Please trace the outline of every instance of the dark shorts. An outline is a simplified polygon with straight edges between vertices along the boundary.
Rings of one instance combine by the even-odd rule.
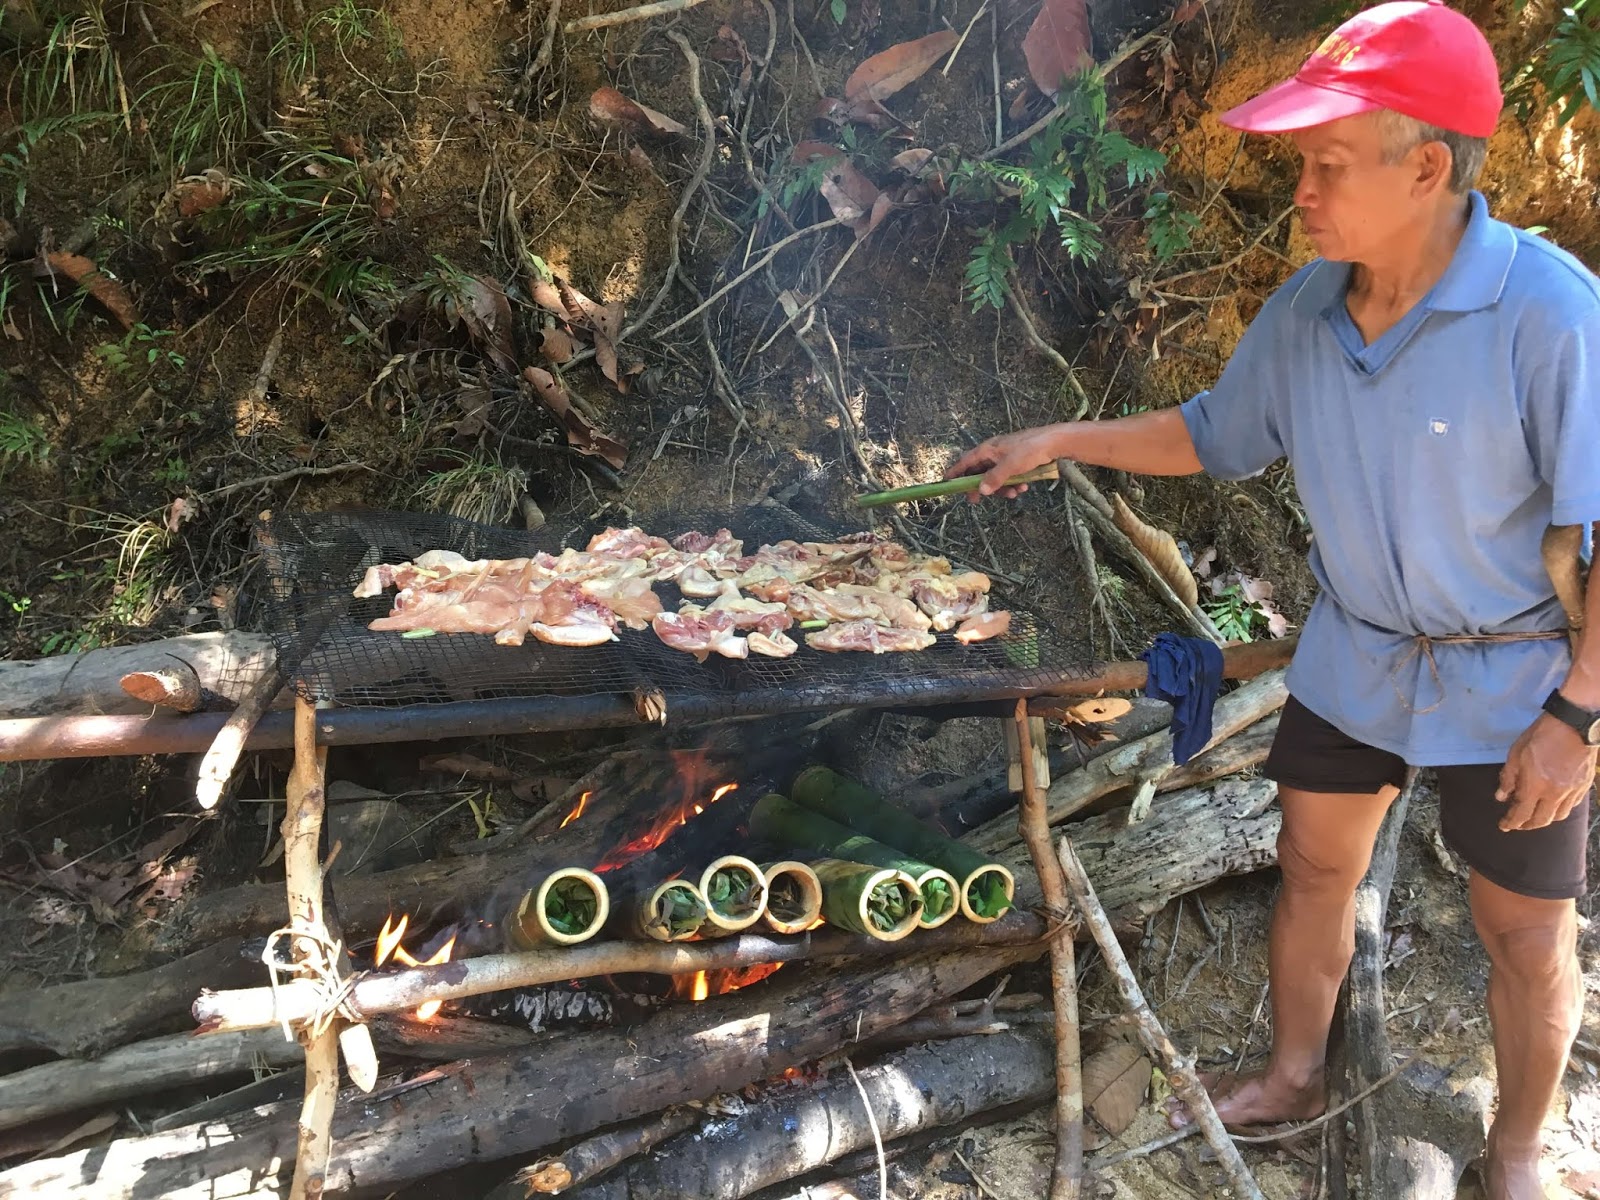
[[[1450,849],[1474,871],[1509,891],[1540,899],[1580,898],[1586,894],[1586,847],[1590,805],[1580,804],[1564,819],[1540,829],[1502,832],[1497,825],[1508,805],[1495,799],[1501,766],[1497,764],[1436,767],[1442,835]],[[1407,766],[1400,756],[1356,741],[1291,697],[1286,704],[1263,772],[1281,785],[1315,793],[1376,793],[1386,785],[1402,786]]]

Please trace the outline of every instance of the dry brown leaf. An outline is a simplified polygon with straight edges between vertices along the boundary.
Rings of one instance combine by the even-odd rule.
[[[524,369],[523,375],[532,384],[542,403],[560,419],[566,432],[568,443],[580,452],[601,457],[614,468],[620,470],[626,461],[626,446],[618,440],[594,428],[584,415],[574,408],[563,384],[550,373],[539,368],[530,366]]]
[[[952,30],[944,30],[917,39],[892,46],[862,62],[845,82],[844,97],[849,102],[868,101],[880,102],[912,83],[952,50],[960,36]]]
[[[624,126],[638,133],[661,137],[687,135],[688,131],[685,126],[668,116],[629,98],[615,88],[601,87],[594,92],[590,101],[590,114],[596,120],[606,124]]]
[[[1146,524],[1137,517],[1119,494],[1113,493],[1112,498],[1114,523],[1146,557],[1157,572],[1188,607],[1193,608],[1198,604],[1198,589],[1194,576],[1185,563],[1176,542],[1169,533]]]
[[[1152,1076],[1152,1065],[1135,1043],[1114,1039],[1082,1063],[1082,1094],[1085,1111],[1112,1137],[1118,1136],[1130,1126],[1143,1104]]]
[[[550,361],[558,364],[567,362],[572,358],[575,351],[575,342],[572,336],[565,330],[557,328],[543,331],[540,351]]]
[[[108,310],[126,330],[130,330],[142,321],[137,309],[123,285],[99,271],[94,262],[87,257],[58,251],[48,253],[35,263],[34,273],[36,277],[47,277],[59,273],[86,290]]]
[[[911,148],[896,154],[891,160],[892,165],[901,170],[911,173],[916,173],[933,157],[933,153],[930,149],[922,148]]]
[[[1183,24],[1193,19],[1204,8],[1205,0],[1189,0],[1179,6],[1172,19],[1174,24]]]
[[[1043,0],[1040,10],[1023,41],[1023,50],[1032,79],[1041,90],[1053,98],[1057,96],[1064,81],[1092,63],[1091,33],[1086,0]]]
[[[514,349],[511,332],[512,316],[508,299],[498,282],[485,276],[473,275],[464,290],[467,304],[459,308],[452,303],[445,316],[453,322],[458,316],[475,342],[500,369],[510,372],[515,370]]]
[[[216,169],[202,175],[185,178],[175,184],[169,198],[175,205],[179,217],[188,220],[219,206],[227,200],[231,190],[231,182],[227,175]]]

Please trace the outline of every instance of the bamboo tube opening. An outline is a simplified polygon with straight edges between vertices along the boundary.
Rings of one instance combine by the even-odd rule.
[[[927,929],[937,928],[955,917],[962,909],[962,888],[954,876],[948,872],[938,868],[932,868],[913,877],[923,905],[919,921],[921,927]]]
[[[1001,864],[989,864],[970,873],[962,882],[960,889],[960,909],[967,919],[981,924],[992,923],[1013,907],[1015,880],[1011,871]]]
[[[762,871],[768,887],[767,906],[763,918],[767,926],[775,932],[785,934],[801,933],[812,927],[820,918],[822,903],[822,885],[815,872],[806,863],[790,860],[764,865]]]
[[[893,868],[880,868],[841,859],[825,859],[812,864],[824,888],[823,914],[828,923],[842,929],[865,934],[881,941],[899,941],[917,928],[921,916],[922,900],[915,879],[904,871]]]
[[[630,928],[640,936],[663,942],[686,941],[702,931],[708,912],[706,900],[698,887],[689,880],[676,879],[664,881],[638,898],[630,915]]]
[[[553,871],[543,879],[538,887],[525,893],[505,923],[505,941],[510,950],[530,950],[546,944],[573,945],[589,939],[603,926],[611,911],[608,889],[599,876],[583,868],[567,867]]]
[[[701,936],[719,936],[744,930],[760,921],[767,905],[767,883],[759,866],[748,858],[738,855],[725,855],[716,859],[705,868],[698,882],[699,889],[705,898],[707,907],[706,925],[701,928]]]

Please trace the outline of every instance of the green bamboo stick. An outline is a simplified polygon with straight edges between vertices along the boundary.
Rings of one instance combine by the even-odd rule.
[[[917,927],[921,908],[920,894],[913,879],[903,871],[836,859],[821,859],[811,864],[821,883],[823,892],[822,914],[830,925],[885,941],[897,941],[907,936]]]
[[[835,858],[903,871],[915,880],[922,902],[921,927],[936,928],[951,920],[959,910],[959,883],[949,872],[861,833],[781,795],[771,793],[756,803],[749,816],[749,834],[755,838],[798,851],[808,851]]]
[[[1009,869],[935,829],[879,797],[863,785],[818,764],[801,772],[790,789],[791,800],[865,835],[949,872],[958,882],[961,910],[968,919],[981,923],[993,922],[1011,908],[1016,883]]]
[[[571,945],[587,940],[605,924],[610,910],[609,892],[600,877],[582,868],[570,867],[551,872],[537,887],[526,892],[503,924],[506,946],[513,951],[525,951],[548,945]]]
[[[770,929],[781,934],[803,933],[820,919],[822,900],[821,884],[814,870],[802,861],[786,860],[762,865],[761,869],[768,886],[768,901],[763,920]]]
[[[858,507],[868,508],[977,491],[984,477],[981,473],[872,493],[858,494],[854,500]],[[1050,463],[1007,479],[1005,486],[1017,486],[1037,482],[1058,480],[1059,472],[1055,463]]]

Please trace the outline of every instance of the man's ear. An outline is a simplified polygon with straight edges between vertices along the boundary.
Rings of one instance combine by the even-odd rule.
[[[1440,141],[1428,141],[1416,147],[1414,186],[1419,196],[1430,195],[1441,189],[1448,188],[1453,165],[1453,155],[1448,146]]]

